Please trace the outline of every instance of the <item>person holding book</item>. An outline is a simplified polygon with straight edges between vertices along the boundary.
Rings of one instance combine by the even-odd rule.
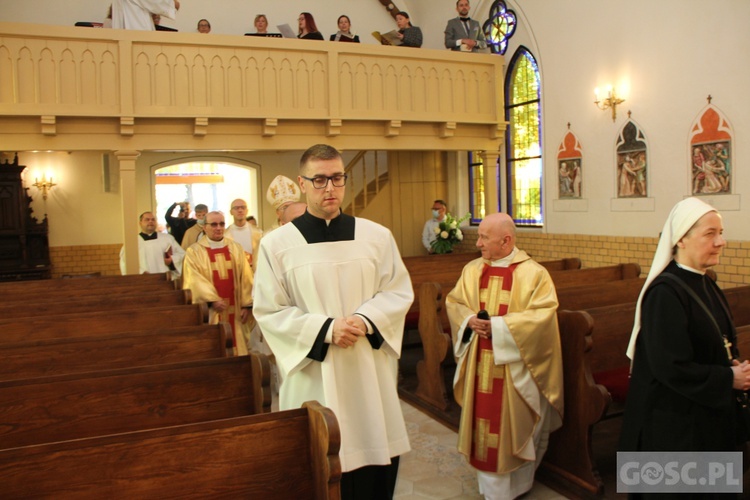
[[[408,12],[401,11],[396,14],[396,22],[399,29],[398,38],[402,41],[401,46],[414,47],[421,47],[423,42],[423,37],[420,27],[412,26]]]
[[[340,15],[337,21],[337,24],[339,29],[336,34],[332,34],[330,37],[330,41],[338,41],[360,43],[359,37],[351,32],[351,23],[349,17],[346,15]]]
[[[148,211],[141,214],[139,218],[139,224],[141,229],[138,240],[138,246],[139,274],[146,274],[151,273],[158,274],[170,272],[174,280],[181,276],[183,260],[185,253],[173,236],[168,234],[157,231],[157,221],[153,212]],[[120,251],[120,268],[122,275],[127,275],[125,249],[124,244]]]
[[[299,25],[298,38],[301,39],[320,40],[324,40],[323,36],[318,30],[316,24],[312,15],[308,12],[304,12],[299,15],[298,21]]]
[[[445,48],[456,51],[476,52],[480,49],[485,49],[487,46],[481,32],[479,22],[470,18],[469,13],[470,5],[469,0],[458,0],[456,4],[456,9],[459,16],[448,21],[444,32],[445,36]]]

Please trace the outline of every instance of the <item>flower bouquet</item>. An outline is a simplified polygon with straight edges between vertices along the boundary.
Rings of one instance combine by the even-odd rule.
[[[450,213],[446,213],[444,220],[435,228],[436,238],[431,244],[432,251],[436,254],[444,254],[452,252],[453,246],[459,243],[463,240],[463,234],[459,226],[464,221],[471,216],[470,212],[460,219],[455,219]]]

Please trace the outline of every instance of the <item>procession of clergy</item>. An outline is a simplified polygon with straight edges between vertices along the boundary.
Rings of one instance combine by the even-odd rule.
[[[263,232],[247,220],[247,204],[245,200],[237,199],[231,202],[230,212],[234,222],[227,227],[223,213],[216,211],[208,212],[206,205],[195,205],[195,217],[185,226],[189,213],[189,203],[175,203],[167,210],[167,219],[170,224],[171,234],[157,231],[157,221],[154,212],[145,212],[139,216],[140,231],[138,240],[139,260],[139,273],[170,273],[174,280],[182,279],[183,289],[190,289],[194,302],[209,304],[210,323],[228,322],[233,328],[236,355],[246,355],[249,347],[267,353],[256,341],[260,335],[252,335],[255,324],[251,314],[253,277],[255,270],[254,255],[258,254],[259,243]],[[283,214],[289,205],[299,206],[300,190],[292,180],[283,176],[277,176],[267,190],[267,199],[279,215]],[[120,270],[126,275],[124,245],[120,253]],[[180,218],[170,217],[173,210],[179,204]],[[174,222],[184,223],[179,232]],[[285,221],[278,218],[276,227]]]
[[[225,229],[224,214],[213,210],[197,221],[205,234],[184,250],[172,236],[156,231],[156,218],[150,211],[141,215],[139,246],[140,272],[173,273],[192,294],[194,302],[208,303],[211,322],[227,322],[233,326],[236,355],[244,355],[250,348],[273,356],[280,410],[298,408],[304,401],[317,400],[335,412],[341,427],[342,498],[393,498],[400,456],[411,449],[397,391],[398,369],[406,314],[414,299],[412,284],[390,230],[376,223],[341,212],[347,176],[340,153],[328,145],[314,145],[302,155],[297,182],[278,175],[268,188],[267,199],[276,210],[278,226],[264,234],[246,221],[247,205],[243,199],[233,200],[230,211],[235,222]],[[469,263],[446,302],[453,333],[454,354],[458,365],[453,392],[462,409],[458,447],[477,471],[480,492],[487,498],[514,498],[530,490],[550,432],[560,427],[562,420],[562,360],[556,316],[557,299],[548,271],[515,246],[515,226],[510,216],[500,213],[487,215],[479,227],[477,246],[483,256]],[[301,192],[306,195],[306,204],[299,202]]]

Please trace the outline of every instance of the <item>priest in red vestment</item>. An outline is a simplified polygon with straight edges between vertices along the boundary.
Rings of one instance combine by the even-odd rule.
[[[212,324],[228,321],[233,328],[235,353],[240,356],[248,353],[248,345],[253,324],[251,311],[252,302],[253,274],[243,248],[239,243],[224,237],[225,223],[224,215],[220,212],[210,212],[206,215],[204,229],[207,236],[187,249],[183,266],[183,288],[191,290],[193,299],[197,303],[205,302],[209,304],[210,320]]]
[[[456,286],[446,298],[446,306],[451,325],[454,350],[457,360],[454,394],[462,409],[459,431],[459,451],[466,456],[477,471],[480,490],[488,499],[513,499],[529,491],[533,487],[534,474],[546,450],[549,433],[562,425],[563,400],[562,358],[556,314],[558,303],[554,286],[548,271],[515,246],[515,224],[507,214],[498,213],[487,216],[479,226],[477,245],[483,256],[466,265]]]

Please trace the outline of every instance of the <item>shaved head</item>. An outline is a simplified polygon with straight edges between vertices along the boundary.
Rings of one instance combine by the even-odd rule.
[[[504,213],[495,213],[486,216],[479,226],[478,231],[478,235],[477,246],[480,250],[483,258],[490,260],[497,260],[506,257],[512,252],[515,247],[516,237],[516,229],[512,218],[508,215]]]

